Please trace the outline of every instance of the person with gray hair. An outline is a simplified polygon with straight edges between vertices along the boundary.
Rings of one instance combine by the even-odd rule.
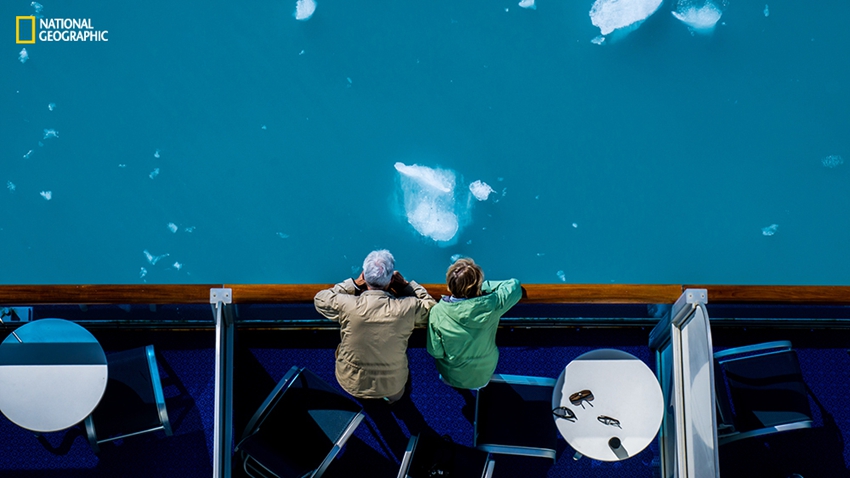
[[[409,378],[408,361],[406,353],[409,339],[415,326],[426,324],[430,309],[436,302],[422,286],[413,281],[408,281],[395,269],[394,258],[388,250],[375,250],[367,256],[363,264],[363,271],[357,279],[346,279],[330,288],[317,293],[314,299],[315,309],[326,318],[339,323],[341,341],[336,350],[335,375],[340,386],[354,397],[365,399],[384,399],[392,403],[403,397]]]

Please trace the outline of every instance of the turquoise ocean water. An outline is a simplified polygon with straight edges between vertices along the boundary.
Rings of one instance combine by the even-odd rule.
[[[403,274],[423,282],[441,282],[453,254],[475,257],[490,278],[513,276],[530,283],[612,283],[850,284],[850,29],[850,1],[836,0],[816,2],[770,1],[768,17],[763,2],[728,0],[712,35],[693,34],[671,14],[678,3],[667,1],[637,29],[617,41],[591,42],[600,32],[590,22],[591,1],[538,0],[536,10],[519,8],[516,1],[428,2],[372,2],[321,0],[309,21],[294,20],[295,2],[169,2],[43,1],[45,18],[88,18],[95,30],[108,30],[108,42],[39,42],[24,46],[12,42],[12,17],[34,13],[29,1],[0,3],[0,18],[6,29],[0,61],[0,195],[0,283],[328,283],[356,273],[364,255],[374,248],[390,248]],[[449,193],[461,226],[451,241],[439,243],[420,234],[408,221],[398,162],[451,171],[457,184]],[[479,179],[496,191],[484,202],[470,197],[467,186]],[[822,159],[839,155],[846,163],[826,168]],[[30,59],[18,61],[23,46]]]

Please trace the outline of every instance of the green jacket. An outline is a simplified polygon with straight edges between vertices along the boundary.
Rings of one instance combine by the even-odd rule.
[[[427,350],[436,360],[436,366],[445,381],[453,387],[469,389],[482,387],[488,383],[497,365],[499,353],[494,341],[500,317],[521,299],[522,293],[520,282],[514,279],[503,281],[485,281],[481,287],[485,295],[452,303],[442,300],[431,308],[428,327]]]

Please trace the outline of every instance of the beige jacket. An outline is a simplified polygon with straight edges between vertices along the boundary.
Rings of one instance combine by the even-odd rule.
[[[332,288],[318,292],[313,300],[316,310],[326,318],[339,322],[341,342],[337,349],[335,373],[340,386],[353,396],[360,398],[381,398],[394,395],[403,390],[408,378],[408,361],[406,353],[409,338],[415,326],[427,323],[430,308],[436,303],[423,287],[413,281],[398,299],[392,293],[380,290],[366,290],[355,296],[358,290],[352,279],[347,279]]]

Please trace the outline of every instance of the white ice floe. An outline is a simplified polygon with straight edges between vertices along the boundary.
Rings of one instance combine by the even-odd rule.
[[[159,261],[164,258],[169,256],[169,254],[167,253],[162,255],[156,256],[152,254],[147,250],[144,250],[143,253],[148,261],[151,265],[154,265]]]
[[[191,226],[184,229],[184,231],[188,233],[193,233],[196,228],[195,226]]]
[[[302,21],[306,21],[312,16],[315,11],[316,7],[316,2],[313,0],[297,0],[295,10],[293,14],[296,20]]]
[[[51,103],[48,104],[48,107],[49,111],[54,111],[55,107],[56,109],[56,104],[51,102]]]
[[[167,224],[167,228],[173,233],[176,233],[178,230],[178,226],[172,222],[171,222]]]
[[[598,35],[591,40],[591,43],[598,45],[602,45],[605,41],[606,39],[604,36],[600,35]]]
[[[40,194],[44,199],[49,201],[50,200],[52,199],[52,191],[48,191],[50,190],[46,191],[41,191]]]
[[[289,235],[282,232],[277,232],[276,235],[282,239],[286,239],[290,237]]]
[[[266,125],[262,125],[261,128],[263,130],[267,130],[267,126]]]
[[[159,159],[161,156],[161,151],[158,149],[156,149],[154,155],[155,158]]]
[[[455,175],[453,171],[433,168],[417,165],[406,165],[398,161],[394,166],[400,176],[405,213],[408,221],[418,233],[439,242],[447,242],[454,239],[459,229],[459,221],[455,209]]]
[[[842,156],[838,155],[829,155],[831,156],[824,157],[821,161],[823,166],[831,169],[840,166],[844,163]]]
[[[770,7],[766,4],[763,11],[765,17],[768,17],[770,13],[769,8]]]
[[[451,263],[453,263],[463,257],[461,254],[455,254],[450,257]]]
[[[715,26],[722,16],[722,11],[712,2],[708,1],[701,5],[694,5],[684,0],[680,0],[676,11],[671,12],[673,16],[688,26],[689,30],[695,33],[707,35],[714,31]]]
[[[25,63],[29,58],[29,56],[26,50],[26,48],[23,48],[19,53],[19,60],[21,63]]]
[[[762,228],[762,234],[765,236],[772,236],[776,233],[778,229],[778,225],[776,224],[772,224],[772,225],[765,227]]]
[[[139,276],[140,278],[144,278],[147,275],[148,271],[143,267],[141,267]]]
[[[54,138],[58,138],[58,133],[59,132],[54,129],[44,129],[44,139]]]
[[[150,178],[153,179],[158,176],[160,172],[160,168],[155,168],[149,175]]]
[[[572,227],[574,228],[578,228],[578,224],[576,223],[572,223]]]
[[[596,0],[589,13],[593,25],[599,28],[603,37],[617,30],[625,34],[637,28],[650,16],[658,10],[664,0]]]
[[[117,167],[122,168],[126,168],[126,164],[122,163],[117,165],[119,166]]]
[[[562,270],[560,270],[556,272],[556,276],[563,282],[567,281],[566,280],[566,276],[564,271]]]
[[[33,153],[33,150],[29,150],[23,157],[24,159],[28,159],[30,158],[32,153]]]
[[[37,13],[41,13],[43,9],[43,5],[37,2],[33,1],[32,3],[31,1],[31,5],[34,9],[34,12]]]
[[[476,180],[469,185],[469,188],[474,197],[479,201],[486,201],[491,193],[496,192],[488,184],[479,180]]]
[[[535,0],[521,0],[518,5],[523,8],[530,9],[536,9]]]
[[[7,189],[11,192],[15,192],[16,188],[16,185],[10,181],[7,181],[7,186],[6,184]]]
[[[177,262],[176,262],[171,266],[174,267],[177,271],[181,270],[183,266],[181,263]]]

